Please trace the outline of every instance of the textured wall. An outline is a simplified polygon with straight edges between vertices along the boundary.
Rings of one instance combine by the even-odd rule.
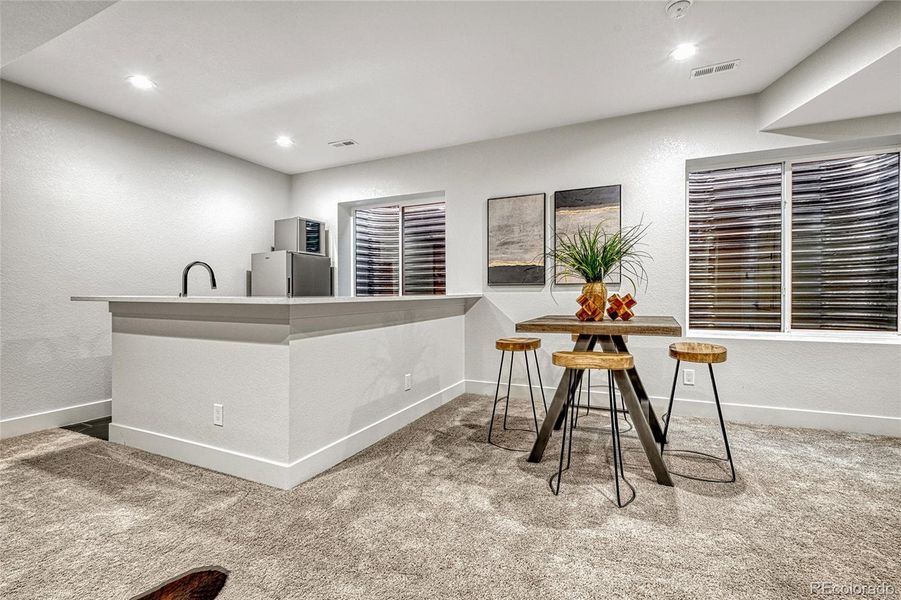
[[[550,197],[555,190],[622,183],[624,224],[634,223],[643,217],[653,223],[647,241],[654,261],[648,265],[650,281],[647,291],[639,291],[638,314],[672,314],[685,324],[685,203],[684,172],[686,159],[806,144],[813,140],[758,132],[754,97],[745,97],[577,125],[395,158],[296,175],[293,181],[294,212],[335,223],[338,202],[438,190],[446,191],[448,227],[448,293],[483,292],[487,295],[467,316],[466,377],[471,380],[493,382],[498,371],[493,339],[513,332],[514,322],[544,314],[573,312],[576,292],[563,288],[524,291],[486,286],[485,247],[486,199],[493,196],[546,192]],[[787,423],[815,422],[841,427],[845,416],[828,412],[901,417],[901,346],[784,341],[729,340],[730,361],[719,370],[722,399],[731,403],[726,416]],[[669,396],[673,365],[665,350],[670,340],[662,338],[633,338],[630,343],[651,396]],[[559,376],[548,360],[552,351],[571,344],[566,336],[544,336],[543,367],[547,381]],[[707,400],[712,397],[706,375],[698,369],[696,387],[679,387],[678,398]],[[859,418],[847,427],[869,430],[901,429],[896,420]]]
[[[273,219],[288,215],[290,180],[286,175],[3,81],[2,92],[2,283],[0,294],[2,314],[2,418],[9,418],[110,398],[110,319],[105,304],[69,302],[70,295],[115,294],[177,294],[183,266],[194,259],[211,263],[218,277],[218,291],[211,292],[203,270],[192,272],[191,288],[202,294],[244,295],[244,271],[250,267],[250,253],[269,249]]]

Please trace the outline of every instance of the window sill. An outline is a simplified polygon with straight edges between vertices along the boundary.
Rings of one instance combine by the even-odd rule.
[[[895,333],[831,332],[825,333],[803,332],[757,332],[705,330],[688,330],[685,337],[705,339],[733,339],[788,342],[818,342],[846,344],[901,345],[901,334]]]

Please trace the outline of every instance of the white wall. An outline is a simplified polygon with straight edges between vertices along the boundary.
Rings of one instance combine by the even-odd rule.
[[[3,81],[2,86],[2,280],[0,299],[2,334],[1,407],[3,420],[110,398],[110,318],[105,305],[69,302],[70,295],[113,294],[178,294],[182,268],[192,260],[208,261],[217,273],[218,291],[211,292],[203,269],[193,270],[190,287],[197,294],[242,295],[251,252],[266,251],[272,242],[272,221],[288,214],[290,178],[281,173]]]
[[[622,183],[624,223],[635,223],[643,216],[653,223],[648,240],[654,260],[648,267],[650,282],[647,290],[638,292],[638,314],[670,314],[684,322],[685,307],[684,168],[687,159],[806,144],[813,140],[759,132],[754,97],[745,97],[583,124],[366,163],[295,175],[292,183],[293,212],[328,221],[334,230],[340,202],[443,190],[446,196],[448,227],[448,293],[483,292],[487,295],[467,316],[466,376],[473,390],[493,391],[498,359],[493,339],[513,333],[515,322],[545,314],[574,313],[576,292],[563,288],[525,291],[487,287],[485,237],[486,199],[493,196],[546,192],[550,202],[554,190]],[[727,418],[901,434],[901,346],[781,341],[728,340],[730,360],[718,370],[720,390]],[[665,349],[672,339],[634,337],[629,342],[650,395],[659,399],[668,395],[674,366]],[[678,388],[677,397],[687,400],[679,410],[713,410],[689,401],[711,399],[706,375],[698,369],[698,386]],[[560,375],[549,361],[551,351],[572,345],[566,335],[544,336],[543,365],[546,386]],[[811,138],[818,137],[814,128],[808,130]]]

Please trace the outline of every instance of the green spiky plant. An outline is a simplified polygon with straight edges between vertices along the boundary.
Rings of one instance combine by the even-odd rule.
[[[633,290],[637,292],[639,284],[647,280],[647,274],[643,262],[652,258],[648,252],[643,249],[645,245],[642,241],[650,225],[641,222],[636,225],[622,228],[612,233],[605,233],[602,222],[593,227],[581,227],[571,236],[564,234],[557,234],[555,247],[547,253],[561,269],[560,274],[567,277],[579,277],[587,283],[601,282],[619,267],[623,277],[632,284]]]

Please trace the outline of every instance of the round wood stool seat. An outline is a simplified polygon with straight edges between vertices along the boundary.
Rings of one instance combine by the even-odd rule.
[[[610,370],[625,370],[633,368],[634,364],[632,354],[626,353],[588,352],[561,351],[554,352],[552,357],[554,365],[566,368],[580,370],[587,369]]]
[[[541,345],[541,340],[537,338],[501,338],[496,340],[496,350],[509,351],[515,352],[520,351],[528,351],[537,350]]]
[[[679,342],[669,345],[669,356],[678,360],[686,362],[701,363],[721,363],[726,361],[727,355],[727,350],[724,346],[706,343],[688,342]]]

